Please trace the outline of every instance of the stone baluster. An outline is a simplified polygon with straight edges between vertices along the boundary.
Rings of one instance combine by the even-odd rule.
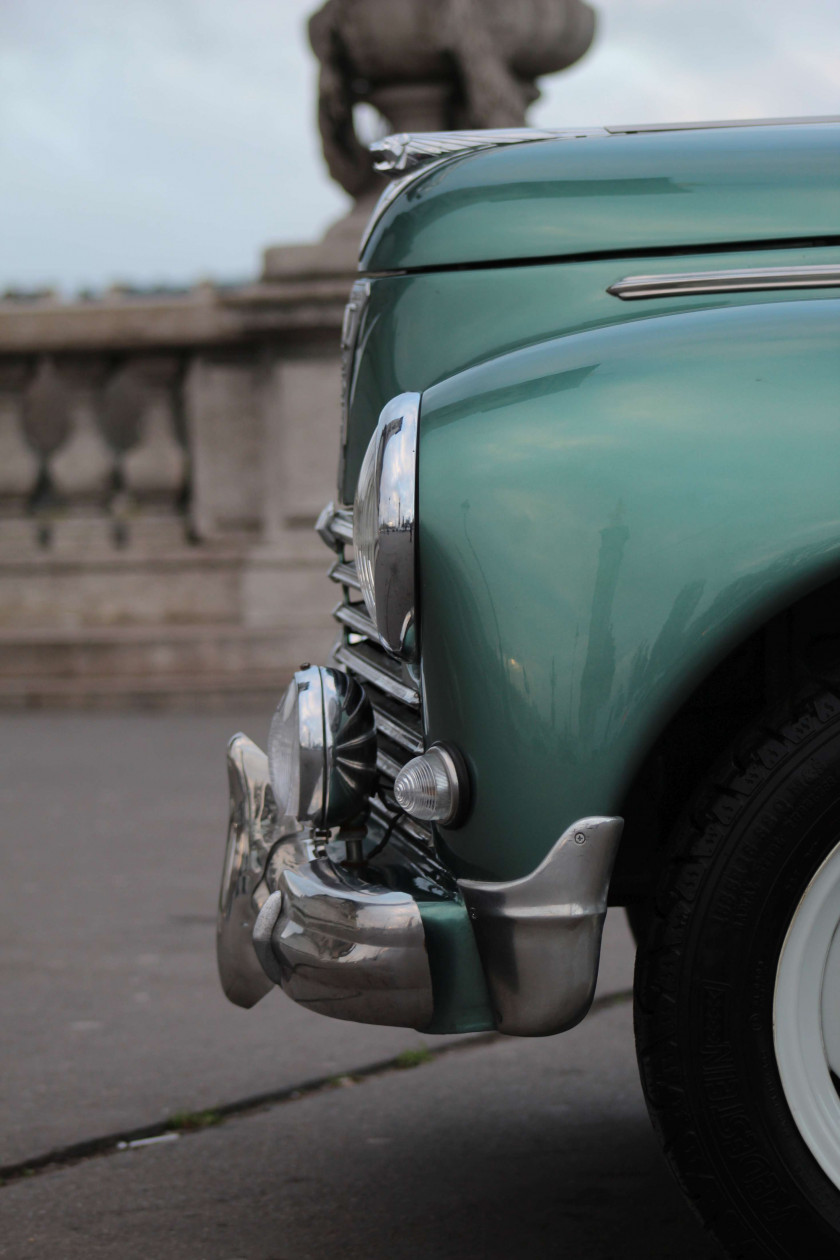
[[[61,361],[60,376],[67,388],[70,425],[68,437],[49,462],[49,473],[53,486],[72,512],[87,515],[97,511],[104,511],[115,468],[115,454],[108,446],[99,423],[101,404],[101,387],[107,371],[107,362],[96,357],[80,357]]]
[[[179,438],[175,396],[180,366],[177,358],[160,356],[155,358],[131,359],[111,378],[103,393],[102,423],[106,436],[117,453],[117,466],[110,508],[113,520],[115,542],[122,544],[149,532],[149,517],[175,519],[183,510],[188,462],[184,443]]]
[[[145,404],[140,415],[137,441],[127,452],[122,461],[122,472],[125,488],[143,508],[158,512],[173,513],[181,508],[186,487],[188,460],[184,443],[180,440],[175,392],[179,374],[179,363],[176,359],[163,358],[138,361],[135,368],[145,388]]]
[[[36,453],[39,463],[39,472],[31,503],[37,528],[36,537],[41,546],[52,544],[54,521],[58,506],[58,498],[50,476],[50,460],[68,437],[71,425],[69,398],[68,392],[52,359],[46,355],[38,363],[36,371],[25,392],[23,400],[23,421],[27,440]]]
[[[26,360],[5,359],[0,361],[0,516],[20,518],[24,516],[36,485],[40,468],[40,460],[25,437],[24,418],[24,390],[32,369]]]

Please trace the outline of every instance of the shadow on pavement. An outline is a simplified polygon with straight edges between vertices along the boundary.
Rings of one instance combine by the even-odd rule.
[[[353,1258],[488,1260],[569,1255],[594,1260],[658,1260],[665,1257],[712,1260],[717,1254],[685,1205],[662,1160],[642,1104],[629,1037],[629,1005],[605,1011],[566,1036],[537,1043],[508,1040],[441,1058],[431,1063],[266,1110],[174,1142],[98,1160],[19,1183],[0,1192],[0,1256],[23,1260],[50,1252],[67,1260],[116,1256],[187,1260],[347,1260]]]

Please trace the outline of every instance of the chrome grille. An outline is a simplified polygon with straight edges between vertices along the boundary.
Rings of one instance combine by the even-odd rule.
[[[382,647],[365,605],[359,598],[359,581],[352,553],[352,511],[348,508],[337,508],[330,504],[321,514],[317,526],[320,537],[339,557],[329,570],[329,578],[342,589],[342,598],[332,612],[341,629],[341,637],[333,652],[333,661],[362,681],[374,711],[378,739],[379,799],[373,802],[372,813],[382,822],[390,821],[396,812],[393,796],[394,778],[406,761],[424,750],[420,696],[417,688],[396,659]],[[399,821],[399,828],[424,843],[431,844],[431,830],[403,815]]]

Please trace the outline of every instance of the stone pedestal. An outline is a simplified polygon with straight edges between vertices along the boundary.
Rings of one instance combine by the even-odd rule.
[[[355,202],[347,213],[329,228],[321,241],[311,244],[270,245],[263,253],[263,282],[305,283],[311,279],[326,278],[339,279],[351,286],[358,263],[359,244],[381,189],[377,186]],[[381,187],[385,188],[385,181],[381,178]]]

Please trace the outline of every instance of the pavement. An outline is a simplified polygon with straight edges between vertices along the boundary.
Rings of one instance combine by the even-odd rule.
[[[215,972],[214,919],[226,824],[225,742],[239,728],[263,744],[271,709],[217,713],[25,713],[0,716],[0,810],[4,836],[0,905],[0,1130],[0,1258],[230,1260],[553,1257],[565,1252],[594,1260],[718,1255],[681,1199],[652,1134],[639,1087],[632,1040],[632,944],[622,911],[609,913],[596,1005],[584,1024],[560,1037],[537,1040],[435,1037],[322,1019],[274,992],[248,1013],[224,1000]]]

